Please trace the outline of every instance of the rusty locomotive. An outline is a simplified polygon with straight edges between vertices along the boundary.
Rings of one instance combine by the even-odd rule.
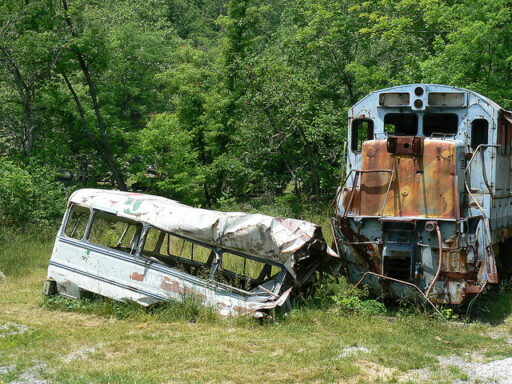
[[[470,90],[445,85],[425,84],[411,84],[375,91],[349,109],[348,149],[346,156],[346,176],[339,188],[333,205],[335,209],[331,215],[337,249],[342,256],[350,280],[364,283],[373,291],[388,297],[411,297],[419,292],[433,303],[460,304],[470,297],[474,297],[488,284],[495,284],[512,271],[512,152],[512,114],[487,98]]]

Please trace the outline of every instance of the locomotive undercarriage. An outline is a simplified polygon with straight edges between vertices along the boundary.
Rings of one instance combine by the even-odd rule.
[[[417,286],[433,303],[448,304],[461,304],[468,295],[479,293],[486,281],[497,282],[493,251],[484,250],[485,242],[483,228],[478,217],[458,224],[454,221],[429,220],[422,218],[366,217],[358,216],[344,217],[338,214],[333,223],[339,249],[344,255],[345,267],[351,281],[358,282],[367,270],[376,273],[365,277],[365,283],[373,294],[396,298],[410,298],[417,297],[417,290],[412,286],[398,281],[407,282]],[[442,253],[438,252],[440,241],[442,245]],[[381,275],[390,279],[375,276]],[[438,262],[441,254],[441,264]]]

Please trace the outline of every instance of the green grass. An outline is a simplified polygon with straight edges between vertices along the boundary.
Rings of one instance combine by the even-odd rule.
[[[297,308],[287,314],[275,313],[272,321],[260,321],[247,317],[220,318],[213,310],[199,306],[193,299],[180,304],[167,304],[149,311],[134,304],[124,304],[100,297],[71,300],[60,297],[45,299],[41,293],[56,227],[45,231],[3,229],[0,241],[0,268],[7,276],[6,281],[0,282],[0,326],[7,326],[0,338],[0,384],[15,380],[27,371],[56,383],[132,383],[231,382],[257,383],[336,382],[397,382],[408,370],[426,368],[433,370],[432,381],[449,382],[456,379],[467,380],[467,375],[453,368],[441,369],[437,364],[437,356],[461,355],[476,350],[488,357],[512,357],[512,349],[505,338],[512,336],[512,323],[509,305],[512,301],[512,288],[508,286],[483,294],[475,306],[476,316],[469,322],[446,322],[422,313],[421,308],[405,305],[390,309],[371,299],[362,290],[347,299],[346,294],[352,286],[346,280],[323,279],[313,298],[302,300]],[[366,347],[370,353],[359,352],[345,356],[344,351],[350,347]],[[80,359],[68,360],[73,353],[94,348]],[[27,332],[13,333],[14,323],[29,327]],[[1,368],[8,366],[13,368],[5,373]],[[319,221],[312,212],[311,221]]]
[[[0,269],[6,276],[17,277],[46,268],[53,248],[53,242],[59,225],[49,227],[45,227],[37,228],[31,227],[23,229],[21,228],[4,228],[0,227]]]

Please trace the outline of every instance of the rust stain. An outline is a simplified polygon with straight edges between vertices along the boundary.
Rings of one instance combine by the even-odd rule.
[[[394,169],[395,174],[384,210],[384,216],[391,216],[437,218],[455,218],[454,180],[455,170],[455,144],[444,140],[429,139],[420,140],[412,137],[391,138],[379,140],[373,140],[363,143],[361,168],[365,170],[384,169]],[[381,208],[385,200],[389,175],[382,173],[362,173],[360,189],[355,191],[353,207],[354,212],[358,206],[361,215],[368,216],[379,216]]]
[[[378,244],[370,244],[372,243],[361,244],[369,241],[366,237],[356,232],[351,228],[349,220],[338,217],[337,220],[337,225],[345,237],[347,242],[353,243],[350,245],[356,254],[369,265],[371,271],[374,271],[380,274],[382,273],[381,254],[381,250]]]
[[[161,288],[169,292],[175,293],[183,296],[196,297],[202,302],[206,302],[206,295],[194,291],[188,287],[180,285],[177,281],[171,281],[168,277],[164,277],[160,285]]]
[[[130,277],[133,280],[139,281],[143,281],[144,279],[144,275],[136,272],[133,272]]]
[[[161,283],[160,287],[165,290],[174,293],[181,295],[185,294],[184,293],[184,290],[182,286],[176,281],[171,281],[168,277],[164,277],[164,278]]]

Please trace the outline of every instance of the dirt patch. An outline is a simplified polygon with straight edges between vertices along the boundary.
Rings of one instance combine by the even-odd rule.
[[[376,363],[364,360],[357,360],[354,364],[359,367],[361,371],[361,375],[355,378],[354,382],[359,382],[361,379],[362,375],[364,379],[367,382],[387,381],[391,380],[396,373],[398,369],[385,367]]]
[[[422,368],[418,369],[410,370],[404,373],[398,380],[399,383],[418,382],[429,382],[429,384],[432,380],[431,381],[432,372],[427,368]]]

